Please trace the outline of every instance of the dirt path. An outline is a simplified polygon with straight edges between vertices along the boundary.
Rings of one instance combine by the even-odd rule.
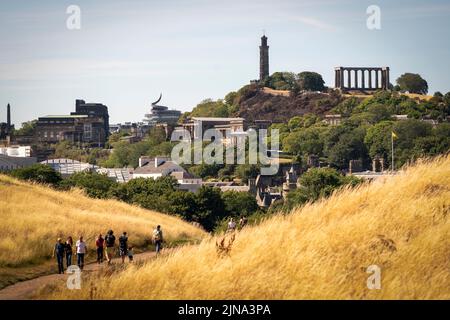
[[[30,296],[36,291],[46,285],[59,282],[65,282],[68,276],[67,274],[62,275],[58,274],[52,274],[50,275],[42,276],[37,278],[25,281],[19,282],[13,285],[6,287],[0,291],[0,300],[25,300],[30,299]],[[107,267],[106,261],[102,264],[92,263],[86,265],[83,272],[94,272]],[[134,262],[144,261],[149,259],[155,257],[155,252],[151,251],[152,252],[146,252],[139,254],[134,255]],[[111,261],[114,263],[121,263],[121,258],[116,258]],[[125,261],[128,263],[128,257]]]

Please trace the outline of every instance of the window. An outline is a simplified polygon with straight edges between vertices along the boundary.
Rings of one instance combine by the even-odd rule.
[[[92,137],[92,125],[91,123],[88,123],[84,124],[84,139],[86,140],[90,140]]]

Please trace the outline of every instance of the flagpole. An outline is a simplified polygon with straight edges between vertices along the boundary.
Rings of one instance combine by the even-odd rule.
[[[396,171],[395,170],[394,165],[394,136],[391,132],[391,139],[392,155],[392,172]]]

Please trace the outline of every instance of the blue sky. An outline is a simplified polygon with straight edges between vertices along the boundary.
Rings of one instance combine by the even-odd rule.
[[[221,98],[230,91],[236,90],[258,76],[260,38],[264,29],[269,39],[270,53],[270,71],[315,71],[322,74],[327,85],[334,86],[334,66],[391,66],[391,82],[404,72],[419,73],[428,81],[431,93],[437,91],[450,92],[450,2],[442,0],[427,1],[301,0],[292,1],[240,0],[217,1],[213,0],[170,0],[122,1],[108,0],[0,1],[0,122],[6,119],[6,104],[11,102],[13,123],[19,126],[22,122],[49,114],[67,114],[74,109],[75,99],[82,98],[89,102],[101,102],[109,107],[111,122],[140,121],[161,91],[163,96],[162,104],[187,112],[205,98]],[[81,8],[81,30],[66,29],[67,7],[73,3]],[[381,30],[370,30],[366,28],[367,7],[373,4],[381,8]]]

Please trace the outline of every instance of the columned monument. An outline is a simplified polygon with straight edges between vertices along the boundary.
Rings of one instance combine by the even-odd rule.
[[[269,47],[267,44],[267,38],[264,34],[261,38],[260,55],[260,82],[264,81],[269,75]]]
[[[385,90],[389,89],[390,79],[389,73],[390,71],[389,67],[335,67],[335,88],[341,89],[341,91],[358,90],[366,91]]]

